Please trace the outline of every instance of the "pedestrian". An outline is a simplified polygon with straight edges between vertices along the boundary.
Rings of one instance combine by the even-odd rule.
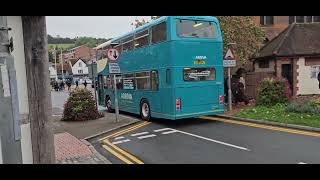
[[[64,89],[65,84],[63,80],[62,80],[60,84],[60,88],[62,92]]]
[[[57,81],[54,82],[54,87],[55,91],[59,91],[59,85]]]
[[[75,83],[76,83],[76,89],[78,89],[79,83],[77,79]]]
[[[87,84],[86,79],[83,84],[84,84],[85,88],[87,88]]]
[[[71,81],[69,80],[67,80],[66,85],[67,83],[68,91],[71,91]]]
[[[319,86],[319,90],[320,88],[320,72],[319,71],[317,78],[318,78]]]

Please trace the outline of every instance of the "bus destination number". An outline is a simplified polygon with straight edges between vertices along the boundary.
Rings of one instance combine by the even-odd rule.
[[[198,60],[194,61],[194,64],[197,65],[205,65],[206,63],[206,61],[201,60]]]

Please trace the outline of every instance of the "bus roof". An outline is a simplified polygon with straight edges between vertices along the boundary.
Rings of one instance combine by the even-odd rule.
[[[208,20],[216,22],[218,22],[218,19],[216,17],[212,16],[163,16],[159,18],[150,22],[145,24],[145,25],[139,27],[134,30],[122,35],[115,38],[110,41],[113,42],[117,41],[122,38],[127,36],[132,35],[136,32],[140,32],[147,29],[152,26],[156,25],[163,21],[167,20],[169,18],[189,19],[196,20]]]
[[[110,40],[101,44],[94,48],[92,49],[99,50],[97,49],[102,49],[110,45],[112,41],[111,38]]]

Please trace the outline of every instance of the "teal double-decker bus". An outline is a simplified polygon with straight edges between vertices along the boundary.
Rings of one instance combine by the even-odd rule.
[[[121,54],[118,63],[121,69],[121,74],[116,76],[116,85],[120,111],[128,112],[141,115],[142,120],[148,120],[152,117],[172,120],[210,115],[221,114],[224,112],[224,92],[223,45],[220,27],[217,18],[209,16],[169,16],[167,17],[162,17],[136,29],[135,30],[117,38],[113,39],[105,44],[104,49],[115,48],[119,50]],[[106,107],[108,111],[112,112],[115,107],[114,101],[113,76],[109,74],[108,61],[103,55],[102,59],[98,61],[98,90],[99,104]]]

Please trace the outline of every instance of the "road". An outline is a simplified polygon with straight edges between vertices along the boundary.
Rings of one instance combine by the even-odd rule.
[[[306,164],[320,163],[320,133],[313,133],[269,126],[249,123],[239,123],[236,121],[230,121],[213,117],[208,117],[207,119],[199,118],[172,121],[160,119],[155,119],[152,123],[142,122],[137,125],[118,130],[106,135],[99,137],[92,141],[96,149],[113,163],[118,164],[129,163],[160,164],[181,164],[185,163],[192,164],[222,164],[226,163],[245,164]],[[112,137],[106,139],[107,135]]]

